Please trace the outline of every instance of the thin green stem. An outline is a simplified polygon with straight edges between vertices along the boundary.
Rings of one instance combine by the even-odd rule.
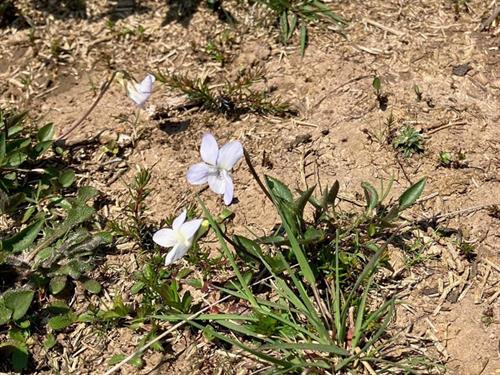
[[[259,186],[269,200],[274,204],[274,200],[273,199],[261,180],[252,164],[250,157],[250,156],[246,150],[247,149],[243,149],[245,161],[249,168],[251,174],[256,181]]]

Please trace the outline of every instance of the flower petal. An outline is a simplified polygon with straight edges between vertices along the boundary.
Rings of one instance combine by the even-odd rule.
[[[171,247],[175,245],[177,241],[176,242],[176,237],[174,231],[171,229],[159,229],[153,236],[153,241],[159,245],[163,247]]]
[[[165,260],[165,265],[167,266],[175,262],[181,258],[186,254],[190,247],[180,243],[181,244],[176,244],[172,250],[166,255]]]
[[[191,243],[194,236],[203,221],[203,219],[196,219],[186,222],[181,226],[180,231],[181,233],[188,242]]]
[[[208,179],[209,170],[209,166],[205,163],[204,162],[200,162],[190,167],[187,173],[187,180],[190,184],[197,185],[207,183]]]
[[[230,205],[233,199],[234,189],[234,187],[231,176],[229,174],[225,174],[224,179],[225,177],[225,183],[224,198],[224,202],[226,205]]]
[[[219,151],[218,145],[216,140],[212,134],[208,133],[203,135],[200,151],[201,156],[203,161],[211,165],[215,166],[217,162],[217,158]]]
[[[140,107],[142,107],[146,101],[150,96],[152,92],[152,87],[155,80],[155,76],[148,74],[144,80],[140,83],[132,82],[127,82],[127,86],[128,96]]]
[[[210,174],[208,177],[208,183],[211,190],[217,194],[224,194],[225,190],[225,186],[226,182],[225,179],[222,174]]]
[[[186,219],[187,213],[186,209],[184,209],[179,216],[175,219],[174,220],[172,224],[172,228],[174,232],[178,231],[181,227],[183,223],[184,223]]]
[[[218,155],[217,164],[218,167],[227,170],[231,170],[236,163],[242,158],[243,154],[243,148],[240,142],[236,141],[231,141],[223,146],[220,150]]]
[[[146,94],[151,94],[154,81],[155,81],[155,76],[151,74],[148,74],[144,79],[138,86],[137,88],[139,92]]]

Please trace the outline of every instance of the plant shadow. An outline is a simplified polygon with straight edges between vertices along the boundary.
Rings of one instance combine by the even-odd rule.
[[[19,30],[28,28],[30,26],[26,19],[22,15],[15,5],[14,1],[8,0],[0,2],[0,29],[8,27],[13,27]]]
[[[193,17],[194,13],[198,10],[201,0],[167,0],[167,4],[169,7],[167,14],[162,22],[161,26],[165,26],[175,21],[179,22],[183,27],[188,27]]]
[[[170,135],[180,133],[186,130],[189,126],[191,122],[192,121],[188,119],[186,120],[174,121],[167,119],[163,119],[159,124],[159,129],[164,132]]]

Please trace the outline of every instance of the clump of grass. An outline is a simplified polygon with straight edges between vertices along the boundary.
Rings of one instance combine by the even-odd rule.
[[[267,92],[263,91],[258,91],[251,88],[254,83],[262,79],[262,72],[258,71],[252,71],[243,75],[234,81],[227,80],[222,88],[216,89],[210,86],[206,79],[194,79],[190,78],[186,75],[175,73],[167,75],[157,74],[158,80],[164,83],[171,88],[180,91],[186,95],[190,101],[192,106],[199,106],[214,112],[221,113],[229,117],[238,117],[243,114],[248,113],[255,113],[260,115],[287,116],[295,114],[289,103],[281,101],[279,98],[271,98]]]
[[[331,10],[327,4],[320,0],[256,0],[271,10],[277,19],[277,23],[279,27],[282,43],[288,44],[293,35],[298,31],[299,35],[301,53],[304,54],[306,48],[308,43],[308,28],[311,24],[328,23],[332,23],[341,26],[347,24],[342,18]]]
[[[394,149],[402,153],[404,157],[408,158],[416,153],[420,153],[424,151],[424,141],[423,136],[420,131],[416,129],[411,125],[404,125],[398,132],[394,138],[392,142]]]

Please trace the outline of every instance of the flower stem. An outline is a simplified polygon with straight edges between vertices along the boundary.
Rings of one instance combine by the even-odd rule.
[[[247,149],[243,149],[244,157],[247,164],[250,170],[250,172],[253,177],[256,181],[259,186],[269,200],[274,204],[274,202],[270,194],[266,188],[261,180],[252,164],[250,157],[250,156],[246,150]]]

